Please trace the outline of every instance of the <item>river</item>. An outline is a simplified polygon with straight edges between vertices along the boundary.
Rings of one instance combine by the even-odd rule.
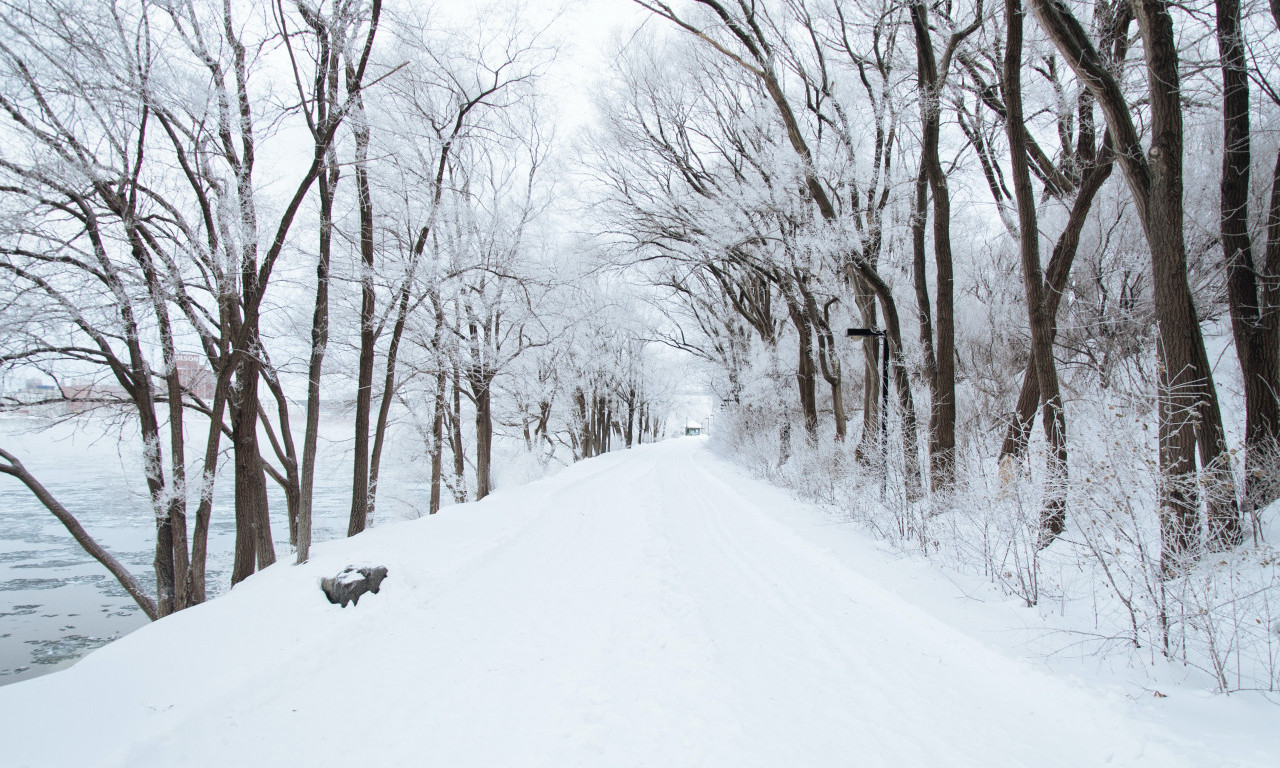
[[[85,553],[62,526],[17,479],[0,474],[0,686],[63,668],[88,652],[147,623],[146,618],[106,569]],[[136,575],[154,594],[154,519],[146,497],[137,435],[111,429],[99,419],[62,423],[26,416],[0,416],[0,445],[12,453],[79,519],[89,533]],[[350,420],[331,418],[321,435],[316,484],[314,540],[318,542],[345,535],[350,499]],[[426,506],[421,461],[395,459],[413,454],[413,446],[391,442],[379,496],[380,519],[414,517]],[[208,590],[210,598],[228,589],[234,534],[231,471],[225,465],[216,485],[209,543]],[[273,534],[279,559],[291,560],[283,494],[270,482]],[[191,429],[188,447],[203,444],[199,429]]]

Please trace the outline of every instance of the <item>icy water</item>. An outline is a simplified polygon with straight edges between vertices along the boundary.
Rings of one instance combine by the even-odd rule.
[[[84,552],[65,529],[18,480],[0,474],[0,686],[67,667],[83,655],[147,623],[145,616],[107,570]],[[154,525],[140,469],[138,443],[131,435],[103,437],[100,425],[52,425],[34,418],[0,418],[0,445],[16,455],[94,537],[154,593]],[[336,424],[328,441],[322,440],[316,484],[314,540],[318,542],[345,535],[349,498],[350,458],[344,440],[350,425]],[[209,542],[208,593],[211,598],[228,589],[234,534],[231,473],[227,466],[218,478]],[[390,517],[415,516],[417,489],[408,468],[387,471],[379,507]],[[273,534],[279,559],[291,560],[283,496],[270,481]]]

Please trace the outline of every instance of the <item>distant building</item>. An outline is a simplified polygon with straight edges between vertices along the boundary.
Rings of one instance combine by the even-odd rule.
[[[685,427],[685,436],[699,436],[702,434],[703,428],[699,422],[693,421],[687,421]]]
[[[175,365],[182,388],[196,397],[207,400],[213,397],[216,381],[212,372],[204,366],[203,360],[199,355],[189,354],[181,354],[176,357]]]
[[[58,386],[36,378],[30,378],[26,380],[23,392],[27,394],[45,397],[56,397],[59,393]]]
[[[122,387],[116,385],[85,381],[64,383],[61,388],[61,392],[66,401],[63,407],[65,412],[76,414],[84,413],[104,404],[114,401],[121,401],[127,399],[127,394]]]

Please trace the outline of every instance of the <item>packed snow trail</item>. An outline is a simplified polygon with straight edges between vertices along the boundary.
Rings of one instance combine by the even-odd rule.
[[[88,656],[69,670],[0,689],[0,765],[9,766],[549,766],[786,766],[1183,766],[1224,764],[1205,746],[1188,743],[1136,715],[1124,697],[1096,692],[999,653],[891,593],[788,526],[786,511],[801,505],[712,456],[703,440],[686,439],[615,453],[577,465],[549,480],[496,494],[483,502],[446,509],[435,517],[377,528],[350,540],[320,545],[307,566],[275,565],[210,603],[160,621]],[[326,602],[316,583],[349,563],[390,567],[382,591],[345,610]]]

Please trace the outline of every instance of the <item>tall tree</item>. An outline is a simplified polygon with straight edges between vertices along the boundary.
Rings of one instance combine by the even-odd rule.
[[[1067,468],[1066,426],[1053,351],[1052,323],[1046,305],[1046,288],[1039,255],[1039,233],[1035,200],[1028,166],[1027,139],[1022,102],[1023,9],[1020,0],[1005,0],[1006,43],[1003,73],[1003,91],[1007,114],[1005,124],[1009,143],[1018,216],[1019,248],[1032,341],[1031,355],[1036,372],[1043,412],[1042,421],[1048,446],[1045,501],[1040,520],[1040,546],[1045,547],[1064,531],[1066,514]]]
[[[1220,232],[1227,273],[1227,292],[1236,351],[1243,375],[1245,404],[1245,503],[1263,505],[1273,500],[1275,491],[1266,488],[1259,464],[1276,451],[1280,428],[1280,323],[1257,276],[1272,277],[1257,267],[1249,227],[1249,191],[1251,158],[1249,73],[1247,66],[1239,0],[1215,0],[1217,38],[1222,78],[1223,157],[1220,184]],[[1228,527],[1222,531],[1210,530],[1210,540],[1221,545],[1239,544],[1244,533],[1231,516],[1214,522]],[[1273,12],[1280,11],[1280,5],[1272,4]]]
[[[921,149],[921,164],[932,202],[933,240],[936,287],[936,313],[931,317],[937,339],[932,346],[935,357],[931,378],[930,443],[930,485],[935,491],[951,489],[955,483],[956,439],[954,280],[953,257],[951,243],[951,213],[949,188],[939,152],[942,96],[953,57],[960,44],[980,27],[983,21],[982,0],[977,0],[973,20],[968,26],[956,29],[948,37],[940,63],[935,55],[927,5],[921,0],[915,0],[910,5],[911,21],[917,49],[917,78],[922,126]],[[917,285],[924,285],[917,269]]]
[[[1206,491],[1211,533],[1216,546],[1225,546],[1240,538],[1242,528],[1234,494],[1217,395],[1188,281],[1183,214],[1183,124],[1180,97],[1178,57],[1168,3],[1163,0],[1136,0],[1133,5],[1144,46],[1150,114],[1150,148],[1145,152],[1119,84],[1077,19],[1061,0],[1032,0],[1032,6],[1042,27],[1102,109],[1151,252],[1155,307],[1159,330],[1160,381],[1158,414],[1162,550],[1162,565],[1166,573],[1177,572],[1200,550],[1203,533],[1197,501],[1196,452],[1207,475]]]

